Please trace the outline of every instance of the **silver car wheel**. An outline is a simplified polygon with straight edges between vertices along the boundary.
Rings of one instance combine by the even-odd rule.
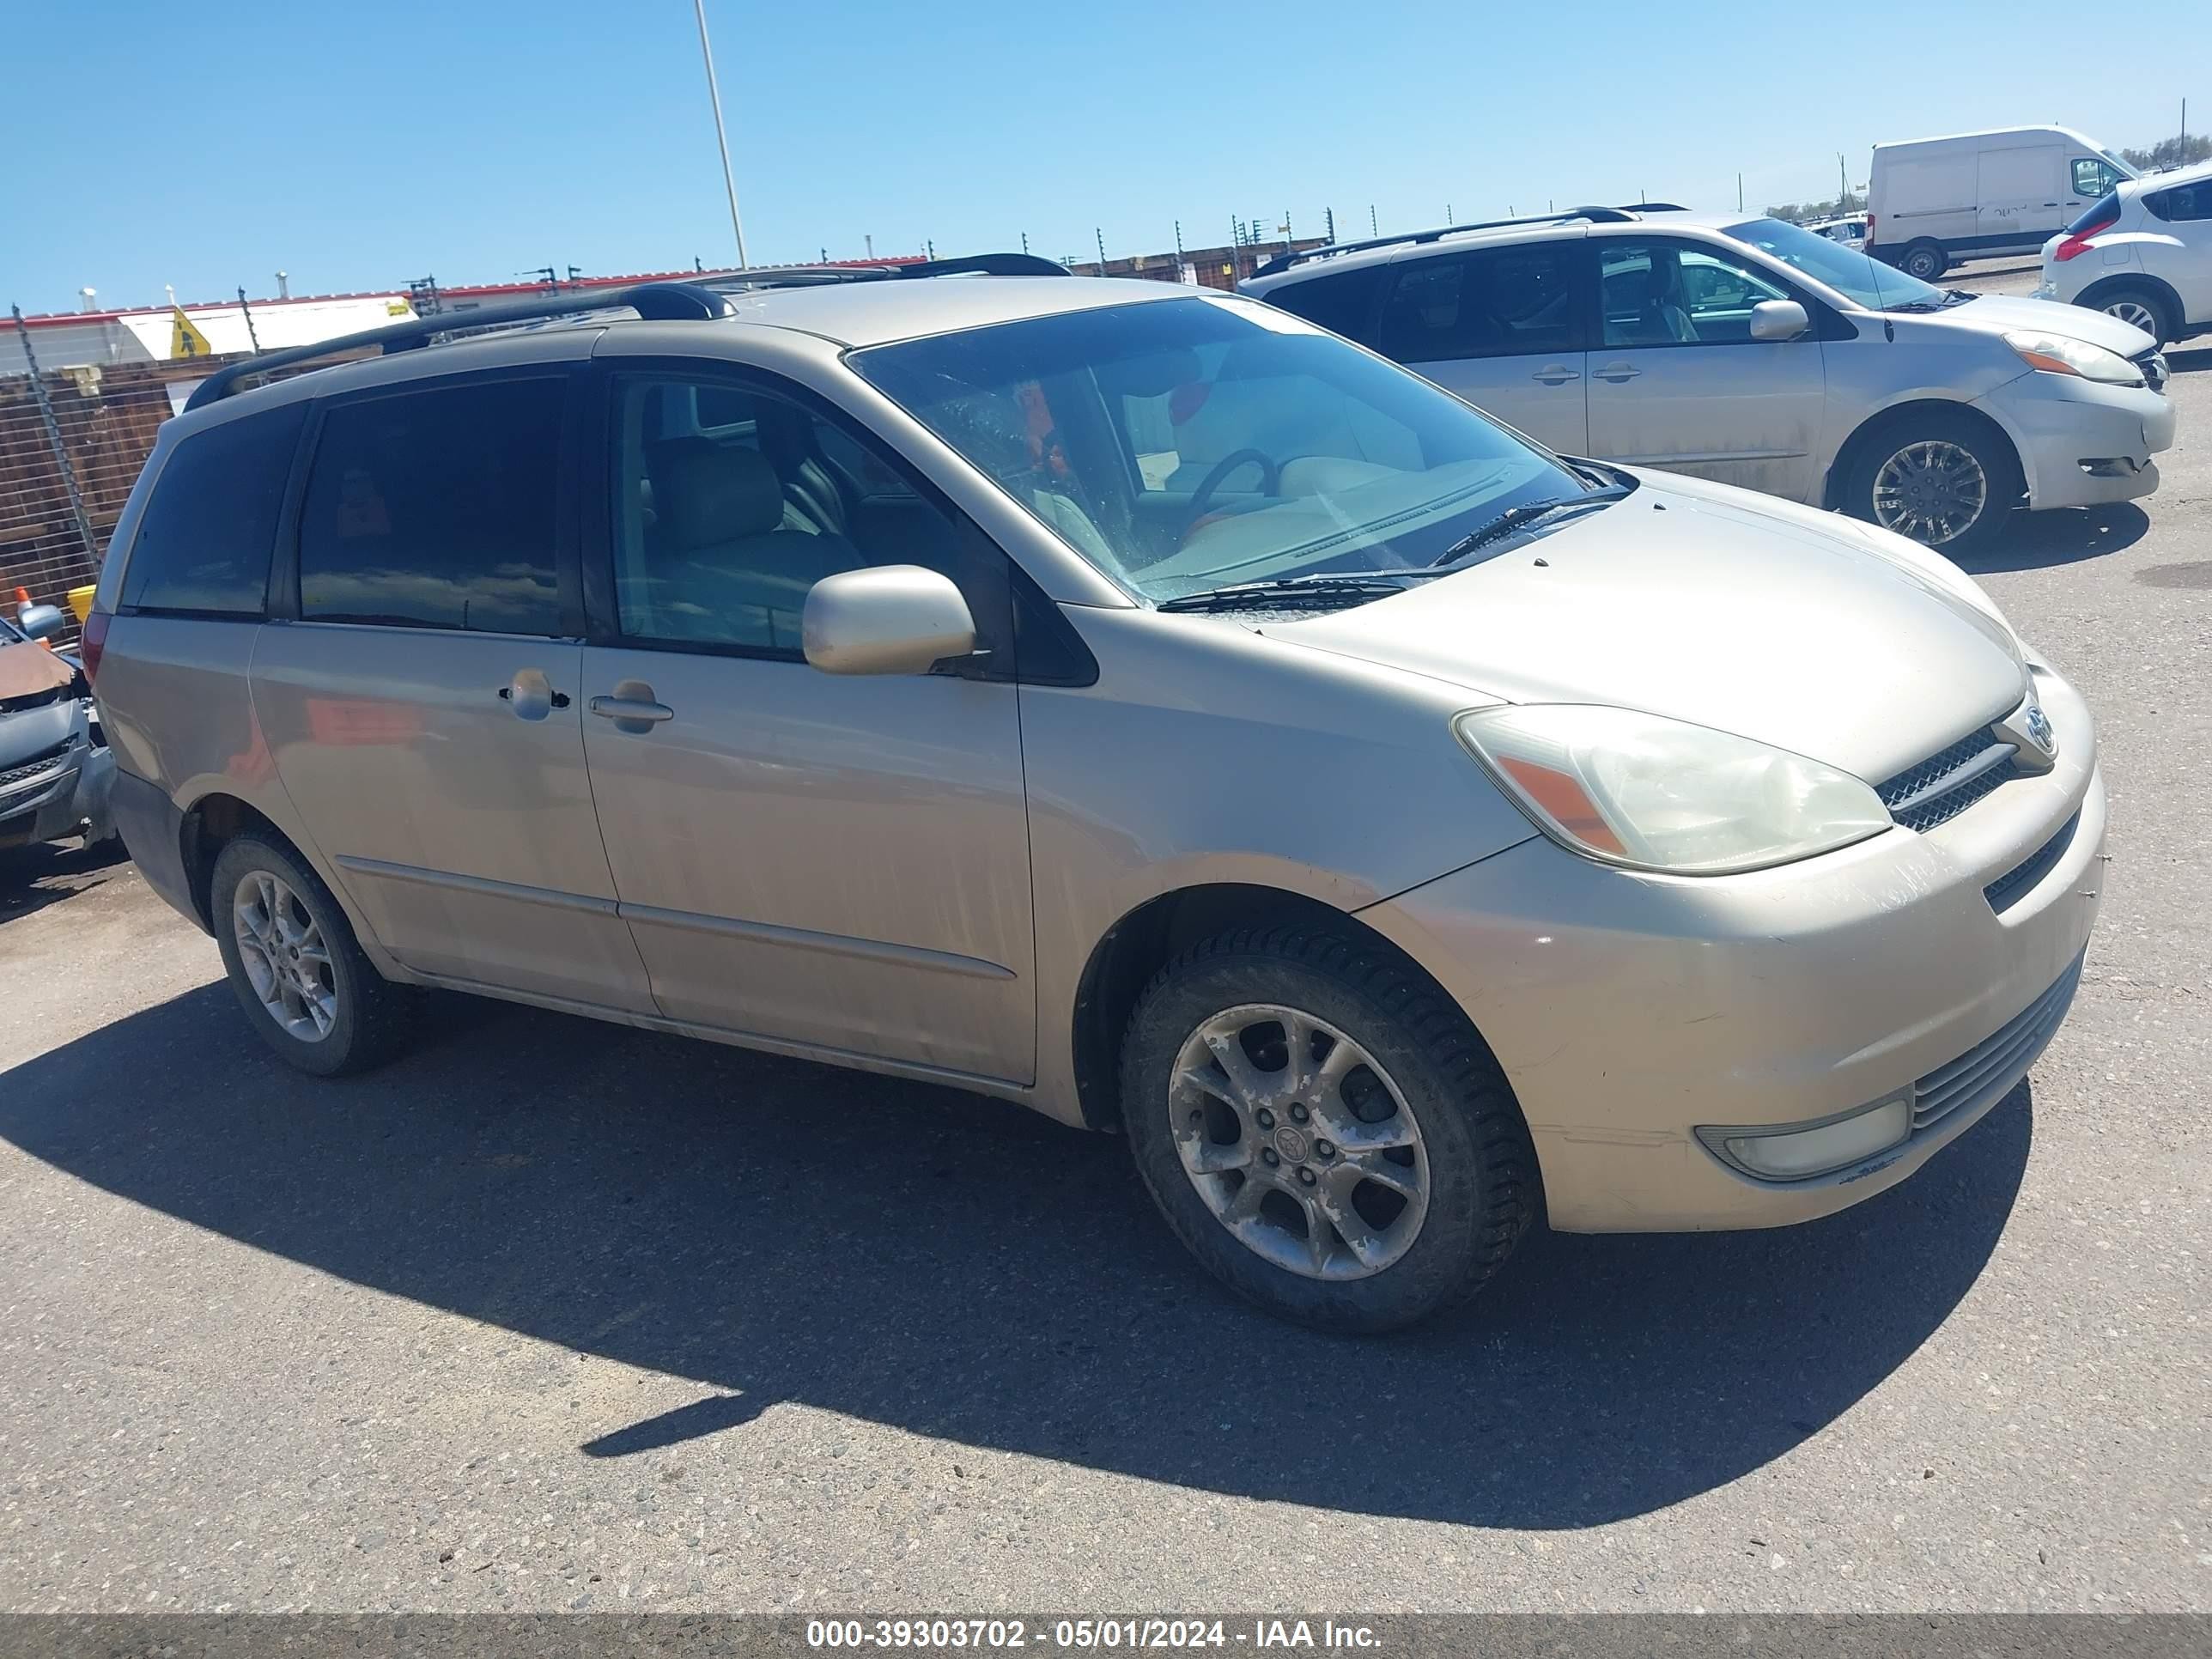
[[[2123,298],[2104,307],[2106,313],[2135,327],[2158,341],[2163,332],[2163,322],[2153,309],[2138,299]]]
[[[331,957],[316,921],[300,898],[283,879],[266,871],[252,871],[240,880],[233,896],[232,914],[240,962],[257,998],[280,1029],[301,1042],[319,1042],[329,1035],[337,1022],[337,1000]]]
[[[1398,1086],[1364,1047],[1323,1020],[1286,1006],[1255,1003],[1227,1009],[1200,1024],[1181,1046],[1166,1102],[1176,1146],[1191,1185],[1224,1226],[1255,1255],[1293,1273],[1325,1281],[1357,1279],[1382,1272],[1401,1258],[1419,1234],[1431,1189],[1428,1158],[1418,1121]]]
[[[1878,524],[1929,546],[1941,546],[1966,532],[1980,519],[1989,502],[1990,483],[1982,465],[1966,447],[1948,440],[1929,439],[1906,444],[1885,460],[1875,475],[1871,503]]]

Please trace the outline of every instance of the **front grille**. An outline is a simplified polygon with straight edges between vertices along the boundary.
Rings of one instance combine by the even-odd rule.
[[[4,791],[50,769],[66,756],[71,745],[70,740],[65,740],[9,768],[0,770],[0,791]]]
[[[1978,1108],[2003,1097],[2026,1073],[2064,1018],[2078,986],[2084,960],[2078,956],[2058,981],[2001,1029],[1955,1060],[1919,1079],[1915,1085],[1912,1123],[1916,1133],[1965,1108]]]
[[[2169,376],[2168,365],[2160,352],[2154,348],[2130,360],[2143,375],[2147,387],[2154,392],[2165,392]]]
[[[2001,914],[2037,884],[2055,866],[2068,848],[2079,823],[2078,812],[2058,830],[2049,840],[2026,860],[1984,887],[1985,897],[1994,911]]]
[[[1971,734],[1877,787],[1877,793],[1897,823],[1914,831],[1925,831],[1954,817],[2019,774],[2012,761],[2016,749],[1984,729]]]

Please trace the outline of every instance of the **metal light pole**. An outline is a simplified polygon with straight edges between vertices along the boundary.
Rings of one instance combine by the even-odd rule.
[[[736,241],[739,270],[750,268],[739,214],[723,117],[702,0],[695,0],[695,8],[732,226]]]

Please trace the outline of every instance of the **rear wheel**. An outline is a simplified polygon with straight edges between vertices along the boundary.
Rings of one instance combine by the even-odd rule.
[[[275,1052],[297,1068],[320,1076],[365,1070],[389,1056],[404,1032],[406,992],[384,980],[360,949],[342,908],[326,887],[293,853],[257,836],[247,835],[227,842],[216,861],[210,884],[213,921],[228,975],[250,1023]]]
[[[1972,417],[1931,411],[1896,420],[1875,431],[1862,446],[1847,485],[1844,506],[1853,514],[1953,557],[1985,549],[2003,531],[2022,490],[2017,463],[2005,441]]]
[[[1935,282],[1944,275],[1949,265],[1948,257],[1942,246],[1931,241],[1919,241],[1908,246],[1900,262],[1900,268],[1907,274],[1924,282]]]
[[[2102,290],[2096,301],[2100,310],[2141,330],[2160,345],[2178,337],[2180,325],[2166,298],[2148,285],[2129,284]]]
[[[1516,1102],[1493,1058],[1461,1012],[1409,970],[1350,936],[1287,928],[1225,933],[1188,950],[1154,978],[1131,1018],[1123,1050],[1123,1120],[1141,1177],[1173,1231],[1217,1279],[1273,1314],[1324,1329],[1375,1333],[1416,1322],[1469,1296],[1498,1270],[1534,1218],[1537,1189],[1533,1151]]]

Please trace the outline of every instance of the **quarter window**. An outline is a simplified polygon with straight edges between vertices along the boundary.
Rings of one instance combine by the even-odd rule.
[[[1385,263],[1314,277],[1271,289],[1263,297],[1269,302],[1330,331],[1362,343],[1370,343],[1373,336],[1372,314],[1378,293],[1392,268]]]
[[[744,383],[642,378],[619,381],[617,399],[615,586],[620,634],[629,639],[734,647],[743,652],[799,657],[805,598],[815,582],[832,574],[878,564],[911,563],[940,570],[963,586],[981,632],[990,629],[990,561],[976,534],[915,490],[896,465],[842,427],[793,400]]]
[[[120,602],[138,610],[258,618],[264,614],[271,550],[306,404],[297,403],[213,425],[183,439],[161,470],[132,545]]]
[[[448,386],[340,404],[325,414],[304,501],[300,536],[300,609],[306,620],[396,624],[489,632],[552,635],[562,632],[556,556],[557,473],[566,382],[552,379],[515,379]]]
[[[1489,249],[1403,264],[1382,311],[1380,346],[1385,356],[1406,362],[1550,353],[1575,349],[1571,270],[1574,245],[1564,241]]]

